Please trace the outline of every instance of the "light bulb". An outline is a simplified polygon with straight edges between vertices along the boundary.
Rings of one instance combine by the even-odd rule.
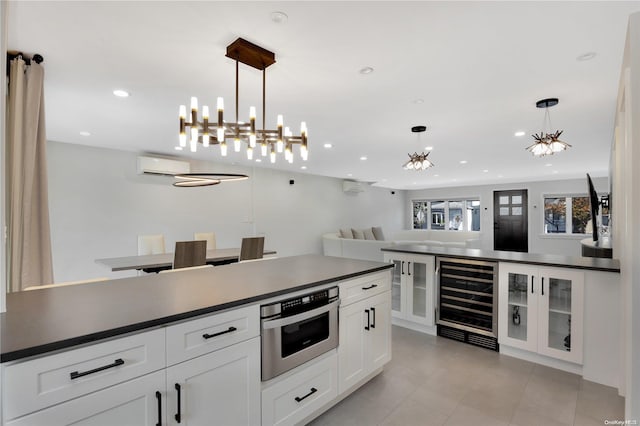
[[[219,111],[224,110],[224,102],[222,97],[218,97],[217,100],[217,110]]]
[[[205,105],[204,107],[203,105],[203,119],[209,120],[209,107]]]
[[[281,140],[277,140],[276,145],[276,150],[278,153],[282,153],[283,151],[283,146],[284,148],[283,141]]]
[[[198,101],[197,103],[197,97],[191,97],[191,108],[192,112],[194,110],[198,111],[197,110]]]
[[[223,127],[219,127],[217,130],[217,140],[221,143],[224,141],[225,137],[224,129]]]
[[[241,142],[239,138],[235,138],[234,141],[234,150],[235,152],[239,152],[241,147],[240,141]]]
[[[227,146],[226,142],[222,141],[220,144],[220,148],[221,156],[227,156]]]
[[[204,133],[202,137],[204,147],[208,147],[210,143],[210,138],[208,133]]]
[[[248,147],[246,152],[247,154],[247,158],[248,160],[252,160],[253,158],[253,149],[252,147]]]
[[[256,135],[254,134],[250,134],[249,139],[249,146],[254,147],[255,147],[256,143]]]
[[[263,156],[267,156],[267,145],[266,143],[262,143],[261,146],[261,155]]]
[[[270,161],[271,163],[275,163],[276,159],[276,153],[273,146],[271,148],[270,157]]]
[[[179,108],[179,118],[184,119],[186,118],[186,106],[184,105],[180,105]]]
[[[250,108],[250,112],[249,113],[250,119],[254,119],[255,121],[256,115],[256,111],[255,107],[251,106]]]
[[[187,137],[186,139],[186,134],[185,132],[181,132],[179,135],[179,146],[183,148],[186,147]]]

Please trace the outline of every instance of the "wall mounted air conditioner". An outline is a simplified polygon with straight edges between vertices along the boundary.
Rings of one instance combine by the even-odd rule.
[[[363,184],[361,182],[345,180],[344,182],[343,180],[343,192],[348,193],[356,193],[363,192],[364,190]]]
[[[186,173],[190,173],[190,163],[186,161],[182,161],[155,157],[139,156],[137,159],[137,174],[144,174],[167,175],[172,176],[176,174]]]

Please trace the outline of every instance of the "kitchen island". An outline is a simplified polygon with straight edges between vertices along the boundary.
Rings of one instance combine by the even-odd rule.
[[[374,262],[308,255],[216,267],[9,294],[7,298],[7,312],[0,315],[3,380],[3,425],[69,424],[85,418],[105,418],[113,424],[199,424],[212,415],[224,424],[290,424],[315,417],[380,372],[390,358],[390,265]],[[341,305],[357,312],[352,323],[341,323],[339,347],[267,382],[260,382],[260,304],[336,285],[340,288]],[[350,336],[369,328],[366,339],[345,341],[341,335]],[[369,327],[373,310],[375,327]]]

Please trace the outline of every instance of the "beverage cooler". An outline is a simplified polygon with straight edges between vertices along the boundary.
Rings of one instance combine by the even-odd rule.
[[[497,334],[498,330],[497,319],[498,284],[497,279],[498,266],[496,262],[470,260],[438,257],[437,262],[437,323],[438,335],[471,344],[498,351]]]

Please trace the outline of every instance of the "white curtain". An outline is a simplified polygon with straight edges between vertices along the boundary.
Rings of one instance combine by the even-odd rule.
[[[29,286],[53,283],[53,278],[48,201],[48,192],[46,158],[46,141],[43,92],[44,68],[39,64],[26,65],[22,57],[11,60],[10,67],[7,112],[6,158],[8,243],[8,291],[19,291]]]

